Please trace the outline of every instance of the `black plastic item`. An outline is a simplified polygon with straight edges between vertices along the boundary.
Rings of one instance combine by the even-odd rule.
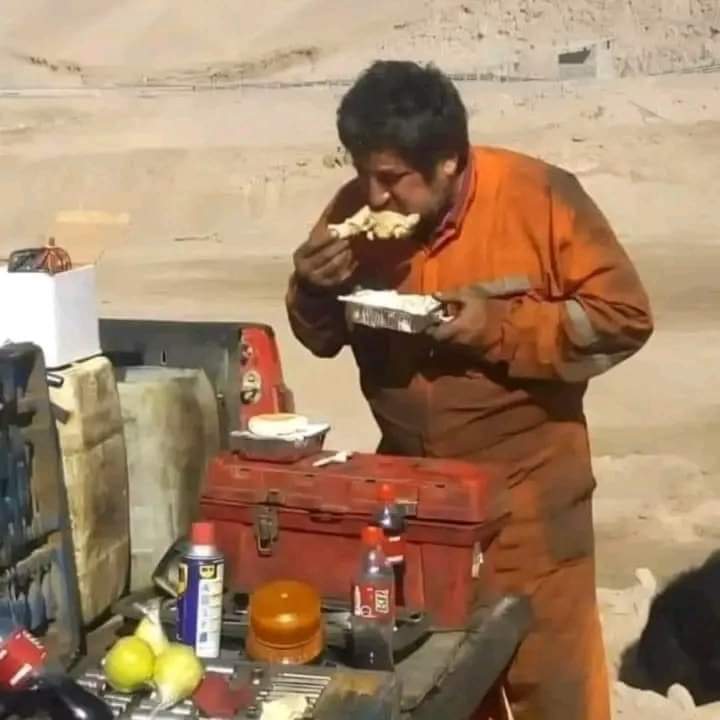
[[[458,645],[450,665],[442,672],[435,672],[436,688],[421,697],[413,697],[411,683],[400,673],[403,684],[403,716],[418,720],[435,720],[440,717],[455,720],[469,720],[504,673],[529,629],[532,619],[532,612],[528,598],[520,596],[508,596],[499,599],[495,605],[477,610],[470,623],[463,641]]]
[[[28,248],[14,251],[8,256],[7,271],[11,273],[46,273],[51,275],[72,270],[72,262],[70,257],[64,249],[56,245],[54,238],[50,238],[45,246],[38,248]]]
[[[44,248],[28,248],[14,251],[8,257],[7,271],[12,273],[25,272],[43,272],[40,262],[44,252]]]
[[[179,572],[179,567],[183,557],[188,548],[188,543],[186,539],[182,538],[175,541],[166,551],[158,563],[152,575],[152,580],[155,585],[174,598],[178,598],[178,588],[180,583]]]
[[[43,677],[31,688],[9,692],[0,692],[0,720],[13,717],[31,718],[48,715],[52,720],[112,720],[113,716],[112,711],[106,703],[81,687],[69,678],[61,676]]]
[[[58,438],[49,396],[45,365],[41,349],[31,343],[0,346],[0,614],[22,624],[31,632],[42,634],[50,621],[55,621],[52,648],[54,658],[64,667],[69,667],[85,650],[79,592],[67,498]]]
[[[432,621],[427,614],[399,609],[397,619],[397,626],[394,638],[394,649],[396,656],[402,657],[421,643],[431,633]],[[322,609],[326,627],[328,646],[342,652],[346,649],[349,638],[350,603],[324,600]],[[243,593],[227,594],[224,601],[222,635],[224,640],[244,641],[248,627],[248,595]],[[112,612],[132,621],[142,620],[142,611],[137,607],[157,598],[157,593],[152,587],[124,597],[112,606]],[[171,636],[174,632],[176,612],[174,598],[166,598],[161,601],[160,612],[160,620]]]

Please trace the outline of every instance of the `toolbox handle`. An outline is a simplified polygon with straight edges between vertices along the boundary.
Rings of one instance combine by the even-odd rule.
[[[315,511],[311,511],[309,515],[311,521],[326,524],[338,523],[342,520],[343,516],[342,514],[336,511],[329,511],[325,509]]]
[[[320,503],[314,511],[316,512],[341,516],[353,513],[352,512],[351,508],[345,505],[325,503]]]

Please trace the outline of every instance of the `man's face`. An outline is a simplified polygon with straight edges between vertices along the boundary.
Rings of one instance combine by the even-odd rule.
[[[373,211],[389,210],[405,214],[419,213],[425,225],[431,226],[439,221],[441,214],[447,210],[451,202],[456,180],[457,161],[452,159],[439,163],[431,177],[424,176],[421,172],[409,165],[396,153],[391,151],[372,152],[361,158],[355,158],[355,165],[359,181],[366,195],[368,204]]]

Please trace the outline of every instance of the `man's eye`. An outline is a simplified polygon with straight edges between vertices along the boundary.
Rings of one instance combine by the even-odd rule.
[[[378,181],[384,185],[389,186],[396,184],[398,181],[404,177],[404,173],[383,173],[378,175]]]

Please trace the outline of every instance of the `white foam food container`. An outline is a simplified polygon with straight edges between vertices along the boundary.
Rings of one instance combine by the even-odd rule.
[[[0,266],[0,345],[9,342],[33,342],[44,351],[46,368],[58,368],[100,354],[99,325],[95,266],[89,263],[55,275],[39,272],[8,273],[6,265]]]

